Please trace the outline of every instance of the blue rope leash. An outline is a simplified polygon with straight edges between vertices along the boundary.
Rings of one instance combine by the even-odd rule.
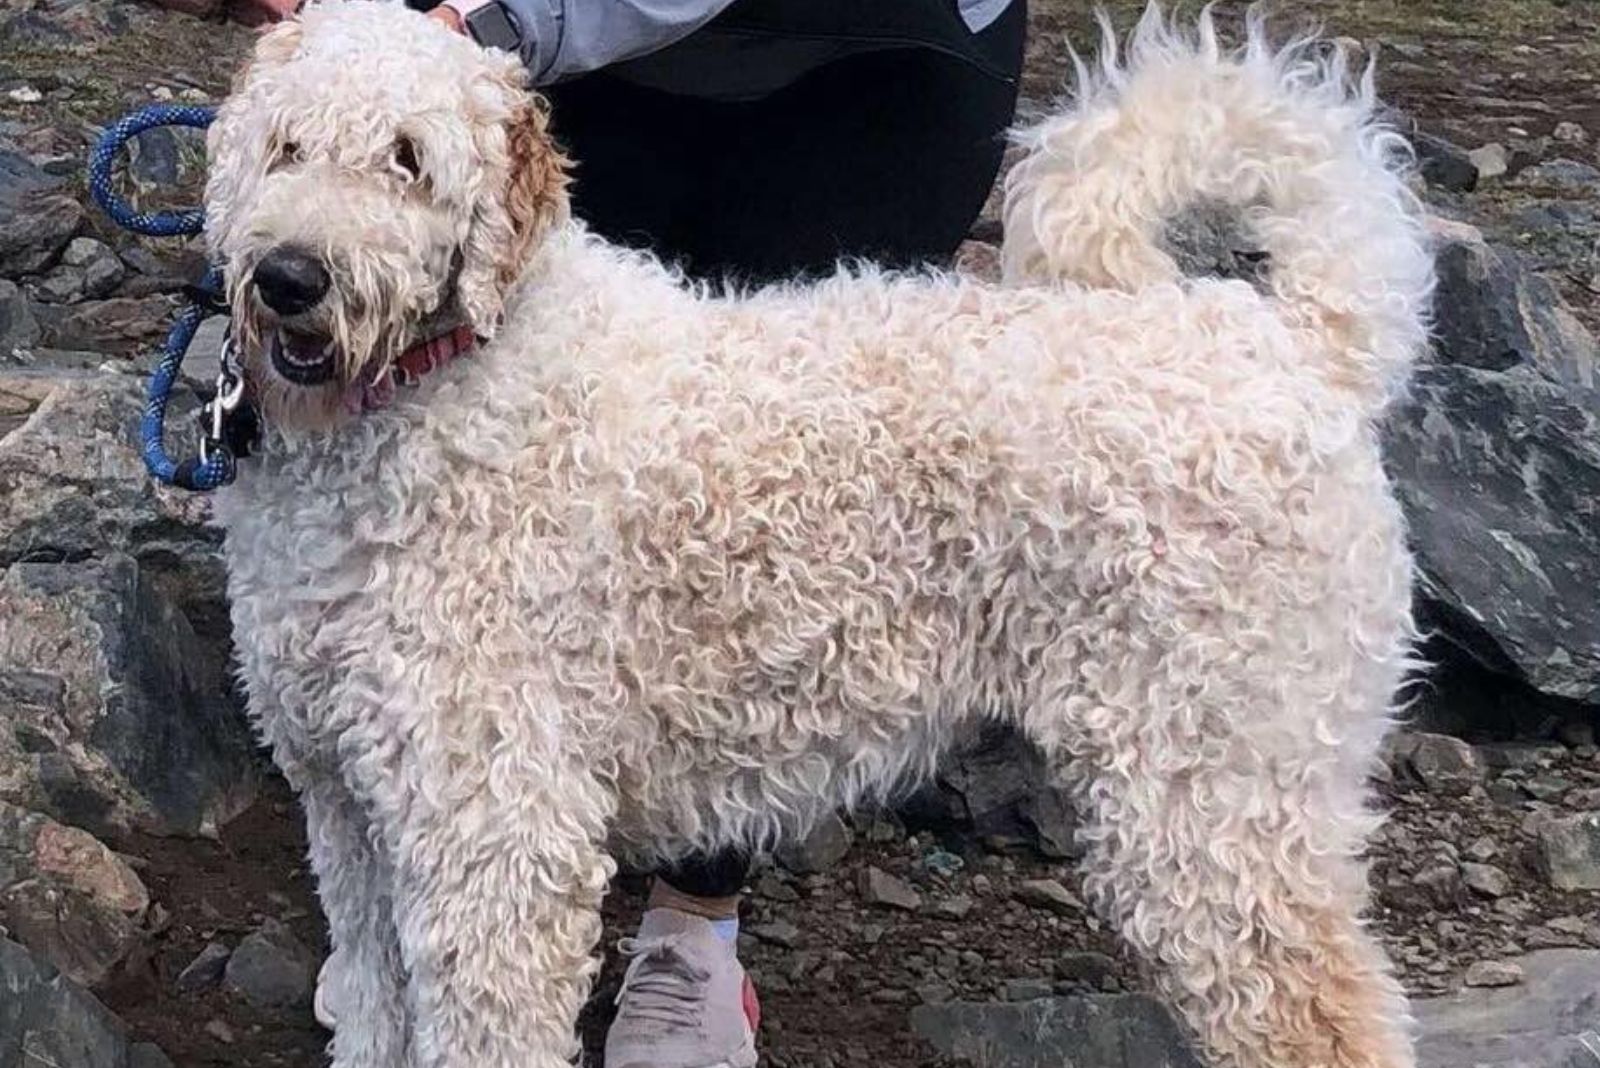
[[[165,451],[164,432],[167,408],[185,354],[207,309],[199,300],[186,307],[170,330],[147,389],[146,402],[140,425],[141,455],[150,474],[159,482],[194,491],[208,491],[233,481],[236,473],[236,458],[225,437],[223,420],[239,402],[240,390],[225,349],[217,396],[205,408],[200,455],[178,462]],[[188,105],[152,105],[127,115],[105,130],[91,153],[89,164],[89,189],[94,200],[117,225],[147,236],[184,236],[202,232],[205,214],[199,209],[162,212],[141,212],[113,192],[112,178],[115,159],[127,143],[144,131],[161,126],[206,127],[215,119],[214,109]],[[222,288],[222,269],[210,267],[200,288],[216,293]]]
[[[137,210],[113,191],[112,177],[115,158],[130,140],[149,129],[165,126],[208,127],[215,117],[214,109],[200,106],[159,104],[148,106],[123,117],[103,132],[91,154],[89,164],[89,188],[95,202],[119,225],[131,231],[149,236],[183,236],[201,233],[204,223],[203,211],[199,209],[150,213]]]

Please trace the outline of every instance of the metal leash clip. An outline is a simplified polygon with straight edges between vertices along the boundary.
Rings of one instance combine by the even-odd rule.
[[[221,450],[231,464],[233,456],[227,424],[228,417],[240,407],[245,394],[245,379],[237,362],[230,328],[224,335],[219,361],[219,370],[215,385],[215,394],[199,411],[202,427],[200,450],[201,464],[209,463],[212,453]]]

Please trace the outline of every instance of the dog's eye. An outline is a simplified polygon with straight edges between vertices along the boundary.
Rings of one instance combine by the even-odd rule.
[[[299,162],[301,157],[301,150],[297,142],[291,141],[283,141],[278,147],[272,158],[270,165],[270,169],[276,169],[291,163]]]
[[[405,172],[414,180],[420,176],[420,167],[415,146],[411,139],[402,136],[396,142],[393,159],[396,166]]]

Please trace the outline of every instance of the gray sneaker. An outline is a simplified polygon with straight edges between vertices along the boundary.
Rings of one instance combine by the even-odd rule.
[[[605,1068],[754,1068],[757,1062],[754,1033],[760,1017],[753,987],[737,959],[735,944],[719,938],[708,920],[663,907],[646,912],[636,936],[619,941],[620,953],[631,959],[616,999],[618,1011],[606,1038]]]

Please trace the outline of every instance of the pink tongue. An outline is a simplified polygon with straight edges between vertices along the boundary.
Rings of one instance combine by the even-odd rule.
[[[380,371],[373,368],[346,388],[341,398],[345,410],[353,415],[386,407],[392,402],[395,391],[394,378],[387,367]]]

